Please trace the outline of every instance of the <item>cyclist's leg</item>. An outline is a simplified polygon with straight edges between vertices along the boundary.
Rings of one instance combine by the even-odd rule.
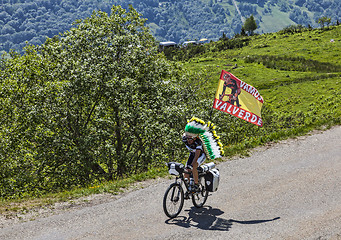
[[[204,153],[202,153],[197,160],[198,161],[193,162],[193,169],[192,171],[195,184],[198,184],[198,172],[197,168],[205,161],[206,157]]]

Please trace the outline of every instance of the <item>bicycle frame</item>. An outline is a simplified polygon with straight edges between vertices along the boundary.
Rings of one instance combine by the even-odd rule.
[[[182,182],[184,185],[187,193],[192,194],[192,193],[189,187],[190,186],[189,182],[185,181],[184,174],[185,173],[187,173],[185,172],[183,173],[178,176],[176,176],[175,181],[175,183],[179,183],[182,187]],[[206,173],[204,172],[198,172],[198,178],[204,177]],[[192,177],[192,174],[191,172],[186,172],[188,173],[190,173]]]

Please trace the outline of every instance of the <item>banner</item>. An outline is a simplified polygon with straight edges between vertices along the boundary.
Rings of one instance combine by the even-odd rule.
[[[219,81],[218,86],[213,105],[213,108],[225,112],[261,127],[264,125],[261,118],[261,109],[264,101],[262,97],[257,90],[253,87],[240,80],[232,74],[226,71],[222,70]]]

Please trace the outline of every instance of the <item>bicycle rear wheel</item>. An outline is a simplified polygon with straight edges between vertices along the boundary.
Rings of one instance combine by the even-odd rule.
[[[179,183],[174,183],[169,186],[164,195],[163,202],[163,208],[166,215],[170,218],[175,218],[181,211],[183,207],[184,201],[184,194],[183,189]]]
[[[201,208],[205,203],[208,197],[208,191],[205,184],[205,180],[204,176],[200,176],[199,179],[200,191],[192,194],[192,201],[194,206],[198,208]]]

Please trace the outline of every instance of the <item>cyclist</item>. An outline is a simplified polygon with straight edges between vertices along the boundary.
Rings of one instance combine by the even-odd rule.
[[[190,152],[186,165],[186,168],[189,173],[184,173],[184,177],[188,179],[190,178],[190,172],[192,172],[194,181],[194,186],[191,186],[194,191],[198,191],[199,190],[198,177],[198,172],[197,168],[205,161],[206,157],[206,156],[203,149],[203,144],[197,134],[189,133],[190,132],[185,132],[181,140],[185,143],[186,147]]]
[[[210,122],[206,123],[202,120],[195,117],[192,117],[188,122],[185,127],[185,132],[182,139],[190,153],[189,157],[186,164],[187,171],[190,173],[184,173],[185,178],[189,179],[191,172],[193,175],[194,181],[194,185],[193,187],[195,191],[199,190],[199,186],[198,172],[197,168],[204,162],[206,158],[206,154],[209,159],[213,160],[220,157],[223,152],[222,147],[223,147],[219,140],[219,138],[214,130],[215,128],[214,124]]]

